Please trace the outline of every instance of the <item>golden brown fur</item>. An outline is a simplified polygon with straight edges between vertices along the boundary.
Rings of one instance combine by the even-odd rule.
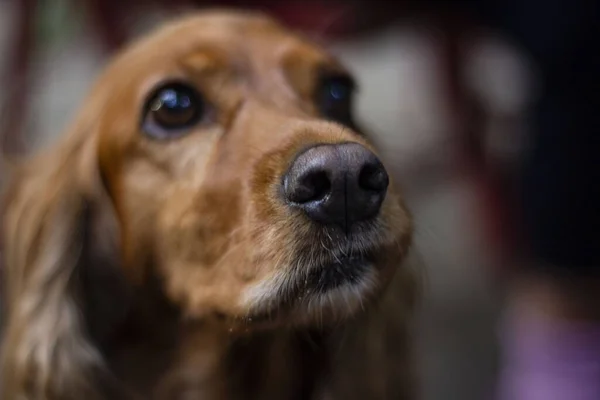
[[[343,66],[323,51],[262,15],[227,12],[209,12],[172,22],[119,54],[94,86],[72,126],[55,147],[24,162],[12,179],[3,211],[6,317],[2,349],[0,391],[1,399],[264,399],[413,399],[413,385],[408,327],[414,295],[414,276],[404,264],[410,243],[412,225],[396,188],[390,187],[375,226],[363,245],[377,247],[377,271],[373,281],[356,290],[300,299],[291,308],[281,310],[280,287],[329,254],[311,223],[287,209],[274,189],[291,161],[301,148],[318,143],[356,142],[373,149],[367,138],[347,128],[319,117],[312,100],[318,70],[343,71]],[[212,123],[198,124],[186,135],[168,142],[149,140],[140,134],[140,111],[148,93],[158,82],[175,77],[192,82],[213,106]]]

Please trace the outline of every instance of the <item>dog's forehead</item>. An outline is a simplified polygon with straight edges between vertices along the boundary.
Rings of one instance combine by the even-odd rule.
[[[168,23],[160,29],[155,32],[156,38],[171,38],[176,39],[182,36],[186,36],[193,40],[206,40],[212,37],[218,37],[224,40],[239,40],[241,36],[245,38],[266,35],[276,35],[289,34],[286,28],[265,14],[248,12],[204,12],[200,14],[196,14]]]
[[[162,27],[133,44],[116,59],[111,70],[118,73],[135,71],[137,77],[146,72],[151,73],[158,69],[178,62],[188,56],[192,55],[210,48],[212,54],[218,53],[231,59],[240,58],[276,63],[280,61],[284,53],[302,53],[305,60],[328,58],[328,54],[304,38],[291,31],[273,19],[260,13],[242,12],[203,12],[205,13],[190,16],[168,23]]]

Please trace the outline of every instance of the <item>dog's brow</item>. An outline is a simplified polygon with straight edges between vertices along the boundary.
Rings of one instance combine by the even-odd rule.
[[[198,48],[182,57],[179,61],[179,64],[184,68],[197,73],[214,71],[215,70],[227,68],[229,63],[227,55],[222,51],[224,50],[214,47],[205,47]]]
[[[281,40],[279,44],[275,50],[274,48],[274,52],[276,59],[280,60],[284,60],[291,55],[295,54],[298,50],[298,48],[303,45],[294,37],[288,37],[287,39]]]

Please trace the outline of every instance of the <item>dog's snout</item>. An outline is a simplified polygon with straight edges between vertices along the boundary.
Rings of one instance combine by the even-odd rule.
[[[313,220],[320,223],[338,225],[347,230],[354,223],[370,219],[376,216],[384,199],[389,181],[388,175],[383,165],[376,155],[365,147],[357,143],[345,143],[341,144],[327,144],[315,146],[299,154],[292,164],[284,178],[284,191],[286,199],[291,205],[301,208]]]

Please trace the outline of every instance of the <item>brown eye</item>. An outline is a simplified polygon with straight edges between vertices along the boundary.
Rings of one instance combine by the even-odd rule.
[[[156,89],[150,97],[146,105],[142,124],[142,128],[146,134],[154,138],[161,139],[167,139],[181,136],[186,133],[186,130],[200,121],[204,113],[204,104],[200,95],[192,86],[183,83],[173,82],[164,85]]]
[[[352,127],[354,124],[352,112],[353,104],[353,98],[355,87],[354,81],[350,77],[343,75],[336,75],[332,76],[325,76],[321,79],[317,88],[315,101],[322,116],[345,125]]]

